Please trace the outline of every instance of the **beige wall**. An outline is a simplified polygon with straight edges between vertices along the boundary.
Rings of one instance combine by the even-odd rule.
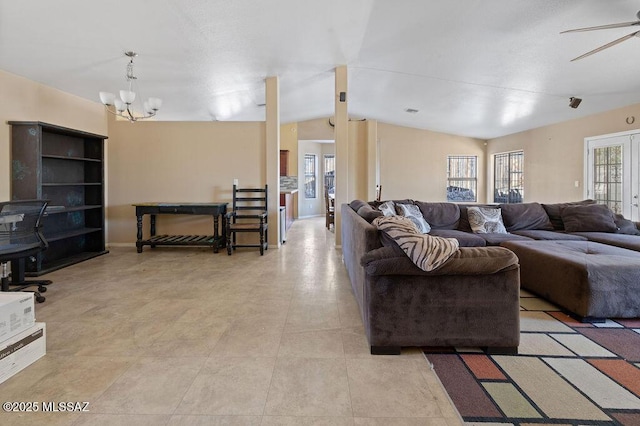
[[[407,198],[426,201],[446,201],[447,171],[447,155],[466,155],[478,157],[478,202],[485,201],[485,182],[483,172],[485,165],[485,146],[483,140],[441,133],[425,130],[402,127],[379,122],[377,127],[379,148],[380,178],[383,199],[398,199]],[[375,188],[375,182],[371,183]]]
[[[196,201],[211,200],[230,201],[233,178],[239,179],[241,185],[263,185],[266,178],[265,127],[264,122],[141,122],[134,124],[109,119],[99,103],[86,100],[0,70],[0,199],[10,199],[10,128],[6,121],[40,121],[109,136],[107,143],[107,196],[108,243],[132,243],[135,239],[135,217],[132,203],[148,201]],[[523,149],[525,153],[525,169],[526,201],[555,202],[583,198],[583,146],[585,137],[640,129],[640,103],[629,107],[490,140],[486,148],[482,140],[380,123],[373,127],[358,121],[349,123],[349,166],[348,199],[367,198],[375,184],[369,169],[376,161],[368,147],[369,127],[377,132],[381,183],[383,187],[383,198],[410,198],[436,201],[445,199],[447,155],[478,155],[480,171],[485,169],[485,161],[494,153]],[[291,150],[290,161],[295,163],[298,139],[334,139],[333,129],[325,118],[281,126],[281,148]],[[209,232],[211,220],[204,218],[179,216],[159,218],[158,231],[163,232]],[[492,192],[487,176],[479,176],[479,201],[487,201],[486,194]],[[627,117],[637,117],[633,125],[626,124]],[[279,194],[271,193],[271,200],[276,200]],[[290,168],[297,171],[298,165],[290,163]],[[580,181],[580,188],[575,188],[574,181]]]
[[[10,142],[11,128],[6,121],[39,121],[70,128],[103,135],[107,135],[107,118],[102,105],[96,102],[89,101],[0,70],[0,200],[10,200],[10,157]]]
[[[329,117],[299,122],[297,126],[298,130],[298,140],[335,140],[334,132],[334,128],[329,125]]]
[[[184,202],[231,201],[233,179],[238,179],[241,187],[263,186],[266,178],[265,122],[138,122],[134,124],[111,120],[109,124],[109,183],[107,216],[109,221],[108,238],[109,243],[130,243],[135,241],[136,233],[135,209],[130,205],[139,202]],[[211,234],[212,218],[194,216],[176,216],[166,215],[158,218],[157,233]],[[279,196],[272,187],[269,194],[270,200],[277,202]],[[277,240],[275,233],[269,236],[271,245]],[[148,232],[148,218],[145,217],[145,233]]]
[[[524,150],[524,173],[525,201],[533,201],[549,203],[584,199],[584,138],[594,136],[632,130],[640,129],[640,103],[631,106],[535,129],[495,139],[488,140],[487,155],[488,162],[487,173],[487,194],[493,194],[491,154],[519,150]],[[635,122],[630,125],[625,121],[629,117],[635,117]],[[575,181],[579,181],[579,187],[575,187]]]

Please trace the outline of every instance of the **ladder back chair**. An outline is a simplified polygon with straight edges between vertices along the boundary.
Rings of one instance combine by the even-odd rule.
[[[267,195],[268,186],[266,185],[262,188],[247,188],[241,189],[234,185],[233,188],[233,194],[232,211],[226,214],[226,231],[227,251],[229,256],[238,247],[259,247],[261,256],[264,254],[264,250],[268,249],[268,204]],[[259,243],[237,243],[237,233],[259,233]]]
[[[24,259],[34,255],[47,248],[48,244],[40,230],[42,217],[48,204],[47,200],[24,200],[22,201],[14,201],[0,202],[0,254],[1,274],[0,291],[19,291],[31,287],[38,287],[38,291],[34,291],[36,301],[41,303],[46,300],[40,293],[46,292],[46,285],[51,284],[51,280],[40,280],[24,281]],[[8,267],[10,261],[12,265],[12,271],[10,275]]]
[[[325,219],[326,217],[325,224],[327,229],[330,229],[332,225],[335,227],[335,208],[333,200],[330,199],[329,193],[329,189],[326,185],[324,190],[325,204]]]

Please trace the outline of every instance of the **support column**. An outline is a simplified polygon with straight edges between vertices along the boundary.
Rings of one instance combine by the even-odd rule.
[[[281,247],[279,237],[280,231],[279,208],[280,180],[279,176],[280,166],[280,119],[279,80],[277,76],[273,76],[265,78],[266,104],[266,124],[265,128],[266,132],[265,156],[266,166],[266,182],[269,188],[268,193],[269,206],[268,207],[268,222],[269,224],[268,235],[269,246]]]
[[[371,200],[375,199],[376,191],[376,186],[380,184],[380,175],[379,171],[380,167],[379,160],[379,148],[377,132],[377,120],[367,120],[367,187],[366,191],[367,195],[367,200]]]
[[[347,66],[338,66],[335,69],[335,114],[334,121],[335,125],[334,132],[336,164],[335,193],[335,238],[336,246],[341,246],[341,221],[340,208],[341,204],[349,202],[349,195],[350,180],[349,169],[349,137],[347,75]]]

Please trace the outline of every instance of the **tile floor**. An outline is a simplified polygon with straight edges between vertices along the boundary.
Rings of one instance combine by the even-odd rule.
[[[134,247],[112,247],[110,254],[49,274],[54,283],[46,294],[47,302],[36,306],[36,320],[47,323],[47,355],[0,386],[0,401],[89,401],[88,413],[0,413],[1,425],[324,425],[457,425],[462,423],[420,350],[404,350],[401,356],[370,356],[357,305],[338,249],[334,249],[334,235],[324,229],[324,218],[297,220],[289,232],[289,241],[280,249],[269,249],[263,257],[254,249],[240,249],[232,256],[197,248],[160,248],[137,254]]]

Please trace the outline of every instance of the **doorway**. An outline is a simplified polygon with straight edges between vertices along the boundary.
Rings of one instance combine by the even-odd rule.
[[[640,180],[640,130],[586,138],[585,139],[585,170],[586,196],[610,207],[612,211],[634,221],[640,220],[639,200]]]

